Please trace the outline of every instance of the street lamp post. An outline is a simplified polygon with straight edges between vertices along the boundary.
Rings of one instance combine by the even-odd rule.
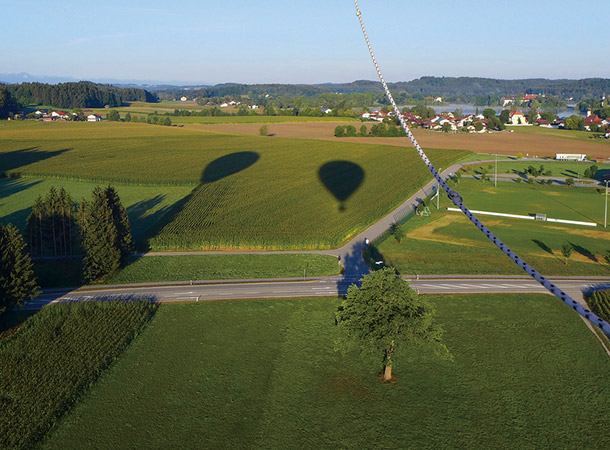
[[[495,173],[494,182],[494,186],[497,187],[497,168],[498,160],[498,156],[496,153],[495,162]]]

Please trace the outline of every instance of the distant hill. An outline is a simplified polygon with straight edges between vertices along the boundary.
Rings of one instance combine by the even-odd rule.
[[[56,84],[34,83],[26,83],[5,85],[5,89],[9,91],[12,97],[22,105],[36,104],[41,105],[51,105],[61,108],[99,108],[107,105],[111,107],[121,106],[125,102],[133,101],[154,102],[158,101],[156,95],[144,89],[138,88],[120,88],[109,85],[98,84],[90,82],[70,82]]]
[[[478,95],[512,96],[529,93],[553,95],[565,99],[572,97],[577,100],[584,97],[596,97],[610,94],[610,79],[598,78],[591,78],[576,80],[563,79],[555,80],[541,78],[512,80],[470,77],[438,77],[426,76],[414,80],[389,83],[390,88],[394,91],[403,91],[412,95],[419,94],[426,96],[456,96],[469,99]],[[278,83],[260,84],[226,83],[211,85],[207,83],[188,83],[164,81],[103,79],[93,79],[94,82],[108,84],[122,88],[144,89],[150,92],[164,92],[176,96],[185,91],[191,91],[191,94],[203,97],[216,97],[244,95],[283,97],[292,97],[301,96],[310,97],[327,93],[382,93],[382,87],[377,80],[359,80],[346,83],[298,84]],[[16,74],[0,74],[0,82],[10,83],[38,82],[52,84],[80,81],[70,77],[36,76],[25,73]]]
[[[413,81],[388,83],[391,90],[426,96],[458,96],[464,98],[471,98],[479,95],[505,97],[511,97],[523,94],[543,94],[556,96],[563,99],[589,97],[597,97],[610,94],[610,79],[594,78],[575,80],[524,79],[520,80],[507,80],[467,77],[422,77]],[[378,81],[359,80],[349,83],[327,83],[311,85],[295,84],[249,84],[227,83],[203,88],[171,86],[165,86],[161,89],[149,88],[154,91],[165,91],[177,94],[188,88],[193,95],[204,97],[217,97],[241,95],[252,95],[259,96],[268,94],[274,97],[286,97],[302,96],[309,97],[326,93],[337,93],[348,94],[373,92],[378,93],[382,92],[382,86]]]

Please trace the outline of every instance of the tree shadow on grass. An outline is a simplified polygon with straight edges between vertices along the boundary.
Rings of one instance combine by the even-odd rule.
[[[20,327],[26,320],[38,311],[30,310],[13,309],[15,310],[10,310],[0,315],[0,342],[4,339],[16,333]]]
[[[533,242],[540,248],[544,251],[552,255],[553,255],[553,250],[549,247],[543,242],[539,240],[535,239],[532,239],[532,243]]]
[[[349,287],[353,284],[360,286],[360,279],[366,274],[370,273],[370,270],[363,258],[363,252],[367,246],[363,241],[355,245],[350,253],[344,256],[342,263],[343,271],[341,278],[337,282],[337,289],[340,296],[346,295]]]
[[[26,225],[27,219],[30,214],[32,210],[32,207],[28,207],[20,210],[15,211],[0,218],[0,223],[7,224],[11,224],[18,228],[21,233],[25,234],[26,229]]]
[[[68,148],[55,151],[38,151],[36,146],[23,149],[0,153],[0,177],[18,176],[18,173],[15,169],[22,167],[57,156],[70,150]]]
[[[576,252],[582,255],[590,260],[594,262],[599,262],[596,256],[589,250],[579,245],[571,242],[569,243]]]
[[[318,174],[320,180],[324,186],[339,202],[339,211],[343,212],[346,208],[344,204],[347,199],[360,187],[365,177],[365,173],[361,166],[352,162],[346,161],[338,160],[329,162],[320,167]]]
[[[0,178],[0,199],[10,197],[10,196],[28,189],[42,183],[42,180],[32,181],[27,181],[23,179],[15,178],[8,178],[4,179]]]

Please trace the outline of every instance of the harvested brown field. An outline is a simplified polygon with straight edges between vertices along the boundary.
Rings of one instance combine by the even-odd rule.
[[[512,133],[506,132],[487,134],[449,134],[419,129],[414,129],[413,133],[423,148],[455,149],[468,150],[478,153],[512,155],[520,153],[524,156],[553,156],[557,153],[571,153],[586,154],[599,158],[610,158],[610,145],[603,145],[606,143],[591,142],[561,137],[516,132]],[[343,142],[350,142],[393,145],[398,146],[410,146],[410,141],[406,138],[371,138],[367,137],[341,138],[334,138],[334,130],[337,125],[354,125],[359,129],[359,124],[353,122],[339,123],[326,123],[314,122],[312,123],[287,123],[269,124],[269,131],[273,136],[282,137],[331,140],[339,140]],[[261,124],[220,124],[216,125],[188,125],[189,127],[226,133],[258,135]]]

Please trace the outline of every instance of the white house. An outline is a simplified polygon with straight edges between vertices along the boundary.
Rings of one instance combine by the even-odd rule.
[[[90,122],[97,122],[102,120],[102,118],[100,115],[96,114],[91,114],[87,116],[87,121]]]
[[[514,104],[516,100],[515,98],[503,98],[503,107]]]
[[[184,102],[187,101],[187,97],[186,96],[182,96],[180,99],[180,101]]]
[[[62,111],[53,111],[51,114],[51,116],[54,120],[59,119],[69,119],[69,115],[66,112]]]
[[[510,113],[510,121],[509,123],[513,125],[524,125],[528,123],[527,119],[521,112],[517,111],[514,111]]]

